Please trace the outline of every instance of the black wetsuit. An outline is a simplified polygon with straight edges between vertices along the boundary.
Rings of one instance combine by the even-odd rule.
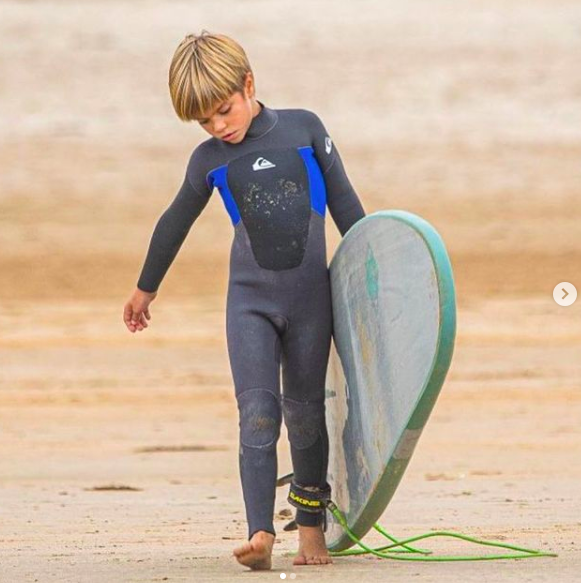
[[[262,110],[253,119],[244,140],[234,145],[212,137],[199,145],[192,154],[181,190],[156,225],[138,285],[142,291],[156,291],[191,227],[207,203],[214,187],[218,188],[234,226],[227,303],[227,343],[239,412],[240,441],[239,464],[248,524],[248,539],[259,529],[274,533],[273,518],[277,467],[276,446],[283,416],[287,427],[296,484],[321,488],[325,487],[328,461],[328,439],[325,421],[324,386],[332,332],[332,313],[325,238],[325,210],[327,205],[342,236],[365,212],[345,173],[340,157],[319,118],[312,112],[296,109],[272,109],[259,102]],[[309,526],[320,524],[322,516],[298,509],[296,523]],[[282,364],[283,395],[280,390],[280,365]]]

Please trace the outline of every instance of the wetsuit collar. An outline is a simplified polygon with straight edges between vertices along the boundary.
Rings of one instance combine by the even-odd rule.
[[[268,108],[261,102],[257,100],[262,110],[253,118],[245,137],[245,139],[255,139],[263,136],[275,126],[278,120],[278,115],[275,110]]]

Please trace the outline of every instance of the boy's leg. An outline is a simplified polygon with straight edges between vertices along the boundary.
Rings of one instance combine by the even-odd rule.
[[[238,305],[229,306],[227,312],[227,332],[228,350],[235,388],[239,415],[239,468],[248,524],[248,540],[256,532],[261,530],[275,534],[273,520],[277,471],[277,454],[276,449],[282,419],[280,401],[280,340],[274,323],[266,316],[255,311],[245,310]]]
[[[325,380],[332,333],[332,315],[330,289],[328,285],[318,285],[310,291],[308,304],[301,306],[294,314],[290,315],[290,325],[283,337],[283,351],[282,358],[283,386],[282,409],[289,437],[295,484],[305,487],[325,488],[326,484],[329,449],[328,435],[325,419]],[[298,509],[296,513],[296,521],[299,526],[317,526],[323,522],[324,513],[313,513]]]

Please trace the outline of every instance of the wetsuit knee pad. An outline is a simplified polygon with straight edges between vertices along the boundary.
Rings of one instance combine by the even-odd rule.
[[[279,400],[273,392],[266,389],[254,388],[243,391],[237,398],[239,415],[240,440],[243,446],[254,448],[267,448],[276,444],[280,434],[281,416],[281,409]]]
[[[303,401],[298,401],[283,396],[282,401],[282,409],[289,439],[291,445],[299,449],[304,449],[310,447],[317,441],[321,434],[321,430],[325,424],[325,402]]]

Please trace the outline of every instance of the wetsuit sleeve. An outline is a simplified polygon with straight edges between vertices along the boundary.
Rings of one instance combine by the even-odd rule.
[[[327,204],[332,217],[342,236],[348,231],[350,227],[365,215],[364,209],[346,174],[340,155],[321,121],[316,114],[310,112],[311,116],[311,124],[313,131],[313,147],[324,177],[327,194]]]
[[[140,290],[155,293],[178,252],[194,222],[202,212],[209,200],[211,192],[206,184],[203,193],[194,187],[188,175],[192,175],[192,163],[190,162],[184,181],[175,198],[159,219],[152,235],[144,264],[137,285]],[[195,177],[200,173],[194,172]]]

